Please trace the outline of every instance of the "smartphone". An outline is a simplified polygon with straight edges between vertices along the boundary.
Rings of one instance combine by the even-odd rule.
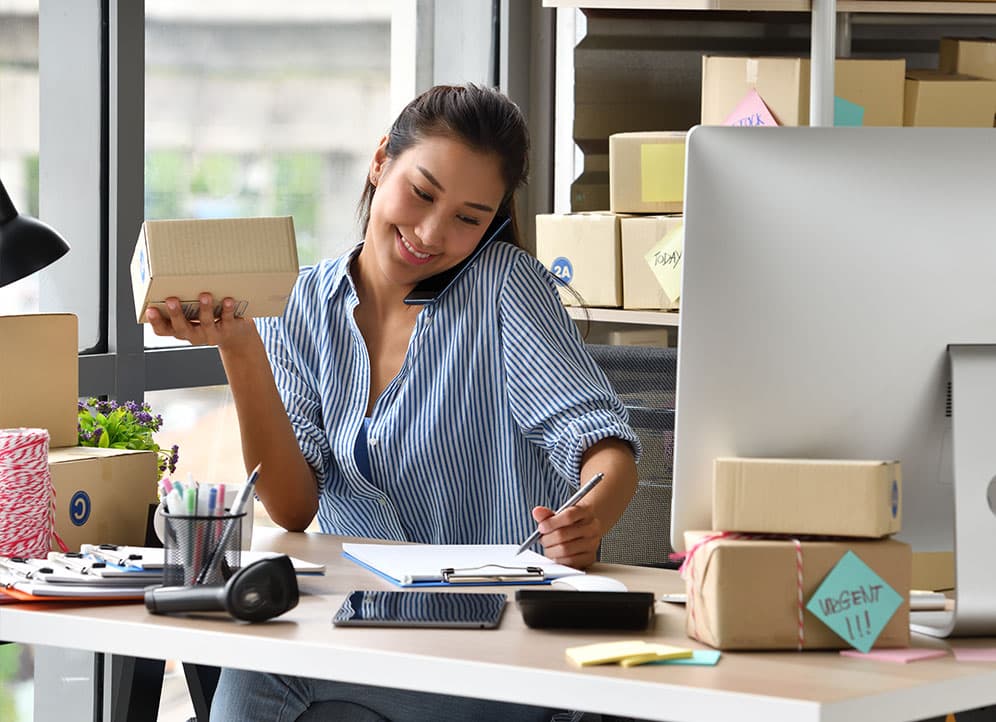
[[[415,591],[400,591],[361,590],[349,592],[331,622],[336,626],[434,627],[453,628],[497,628],[507,600],[504,593],[483,593]]]
[[[468,257],[453,267],[419,282],[403,301],[408,305],[428,305],[434,303],[437,299],[448,287],[454,283],[485,248],[497,239],[510,222],[510,217],[498,214],[485,232],[479,244]]]

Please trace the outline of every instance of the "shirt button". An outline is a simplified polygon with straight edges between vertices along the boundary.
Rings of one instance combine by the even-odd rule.
[[[386,506],[388,505],[388,501],[387,497],[383,496],[381,496],[378,500],[378,501],[382,506]]]
[[[372,447],[374,447],[377,445],[378,441],[376,437],[370,437],[368,440],[368,445]]]

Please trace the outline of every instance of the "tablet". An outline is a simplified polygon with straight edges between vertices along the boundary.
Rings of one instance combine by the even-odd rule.
[[[499,593],[459,593],[423,591],[359,591],[350,591],[331,622],[337,626],[437,627],[458,628],[497,628],[506,603],[506,595]]]

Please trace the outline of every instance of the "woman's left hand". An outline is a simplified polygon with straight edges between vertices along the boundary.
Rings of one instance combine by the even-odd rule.
[[[581,502],[556,515],[549,507],[539,506],[533,508],[532,515],[541,533],[541,540],[544,555],[558,563],[580,569],[586,568],[595,562],[602,535],[601,525],[592,508]]]

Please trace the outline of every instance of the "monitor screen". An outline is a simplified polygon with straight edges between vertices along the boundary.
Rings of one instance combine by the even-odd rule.
[[[996,131],[986,129],[877,128],[748,128],[696,127],[689,135],[687,148],[685,230],[677,386],[672,534],[675,549],[684,549],[683,531],[711,528],[711,488],[713,459],[724,456],[835,459],[898,459],[903,465],[903,513],[901,538],[918,550],[951,550],[953,521],[951,418],[949,404],[947,345],[996,343]]]

